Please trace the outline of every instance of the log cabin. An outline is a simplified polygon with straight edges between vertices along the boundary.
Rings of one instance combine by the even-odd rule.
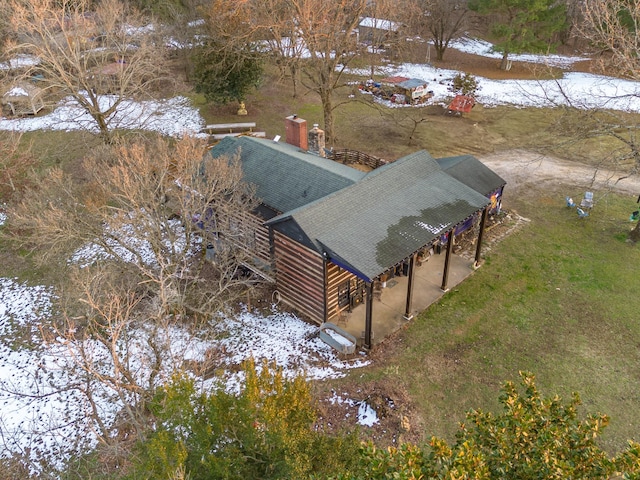
[[[333,321],[343,312],[363,303],[367,306],[363,344],[366,349],[372,347],[373,301],[375,286],[396,272],[407,276],[406,317],[411,317],[412,281],[416,265],[427,252],[446,250],[441,289],[446,291],[448,263],[455,237],[468,229],[476,234],[475,266],[480,265],[482,238],[487,216],[499,212],[505,181],[473,156],[467,155],[435,159],[424,149],[369,171],[353,167],[327,158],[323,132],[316,126],[307,133],[306,121],[294,115],[286,118],[286,142],[243,136],[225,138],[210,149],[213,158],[239,154],[245,181],[253,185],[260,203],[251,220],[255,228],[255,264],[261,266],[267,278],[273,279],[280,299],[310,321],[320,324]]]

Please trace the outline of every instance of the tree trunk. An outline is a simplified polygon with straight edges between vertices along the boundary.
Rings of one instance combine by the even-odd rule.
[[[110,144],[112,140],[110,130],[106,120],[105,115],[99,113],[95,114],[92,114],[93,117],[98,126],[100,132],[100,136],[105,144]]]
[[[442,61],[443,59],[446,48],[443,44],[438,44],[437,42],[434,46],[436,51],[436,57],[438,61]]]
[[[503,53],[503,54],[500,66],[501,71],[502,70],[510,70],[511,64],[509,60],[508,59],[508,52],[506,49]]]
[[[321,100],[323,108],[324,122],[324,126],[326,142],[329,145],[335,143],[334,128],[333,110],[332,97],[331,90],[322,89],[320,93]]]
[[[293,91],[292,96],[293,98],[297,98],[298,94],[297,89],[298,83],[299,71],[295,62],[291,62],[289,66],[290,72],[291,72],[292,84]]]

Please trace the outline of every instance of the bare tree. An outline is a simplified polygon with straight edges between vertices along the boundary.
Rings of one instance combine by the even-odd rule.
[[[45,475],[65,464],[66,460],[95,450],[105,464],[103,468],[108,471],[118,466],[135,442],[143,439],[153,423],[149,405],[157,388],[178,372],[189,369],[199,376],[207,364],[206,348],[209,344],[206,325],[187,325],[178,316],[166,316],[160,321],[150,321],[146,314],[155,315],[154,300],[141,295],[135,279],[124,276],[111,264],[103,263],[84,268],[70,268],[68,287],[59,291],[60,318],[45,320],[39,325],[42,336],[38,343],[39,357],[38,362],[16,363],[11,366],[16,373],[15,379],[5,378],[0,382],[0,393],[14,405],[26,408],[25,418],[4,423],[0,414],[0,443],[32,471],[40,472],[39,478],[59,478],[56,474]],[[35,410],[41,413],[32,419],[27,412]],[[51,404],[65,406],[57,409],[47,408]]]
[[[118,127],[114,118],[126,99],[133,98],[149,98],[156,91],[160,82],[168,80],[163,43],[154,37],[150,28],[143,30],[145,24],[140,16],[129,10],[118,0],[103,0],[99,2],[88,0],[35,0],[27,2],[20,0],[7,0],[10,13],[10,26],[16,40],[7,43],[6,50],[12,54],[23,53],[33,55],[41,60],[36,69],[41,75],[40,85],[56,96],[68,96],[91,116],[93,123],[90,127],[97,128],[106,142],[111,141],[111,131]],[[31,70],[26,72],[27,77],[35,73]]]
[[[122,273],[138,279],[139,289],[155,299],[158,309],[149,319],[160,319],[171,313],[208,315],[216,311],[228,300],[236,287],[246,285],[248,281],[238,276],[239,265],[249,254],[252,231],[250,225],[232,219],[252,209],[255,204],[250,188],[241,181],[242,173],[237,159],[214,159],[208,156],[203,160],[203,144],[188,137],[173,144],[158,137],[150,141],[99,148],[85,163],[84,179],[77,180],[55,168],[31,190],[20,204],[9,210],[9,232],[18,232],[13,238],[37,251],[41,260],[48,263],[55,261],[65,264],[70,254],[74,262],[87,265],[106,261],[116,264]],[[216,262],[206,262],[201,252],[211,244]]]
[[[594,46],[600,49],[599,65],[603,71],[614,72],[636,80],[640,79],[640,62],[637,52],[640,47],[640,39],[638,35],[640,24],[640,3],[626,0],[597,0],[582,3],[582,22],[577,25],[579,32],[591,41]]]
[[[300,66],[306,47],[299,37],[296,18],[292,4],[278,0],[265,0],[261,2],[253,2],[252,6],[254,10],[251,17],[256,20],[263,19],[262,23],[266,28],[261,29],[258,37],[264,37],[268,45],[268,50],[274,57],[283,79],[289,73],[292,82],[294,99],[298,94],[298,87],[300,80]]]
[[[341,0],[330,2],[319,0],[291,0],[299,26],[298,33],[308,49],[310,57],[301,63],[303,85],[318,94],[322,103],[325,131],[328,144],[336,141],[336,133],[334,127],[334,111],[336,107],[333,97],[335,90],[342,86],[342,75],[348,66],[357,55],[356,37],[354,31],[366,10],[368,2],[364,0]]]
[[[11,132],[0,136],[0,198],[3,202],[7,202],[20,192],[28,183],[29,174],[36,161],[31,152],[31,144],[21,144],[22,134]]]
[[[261,43],[269,54],[275,53],[268,45],[273,45],[284,55],[280,60],[292,70],[295,79],[299,68],[301,76],[301,83],[305,88],[318,94],[322,102],[325,130],[328,142],[335,142],[334,119],[334,92],[345,84],[341,78],[347,67],[358,54],[356,30],[362,16],[366,15],[369,2],[365,0],[338,0],[330,2],[322,0],[280,0],[237,2],[233,0],[214,0],[208,14],[215,37],[228,48],[237,48],[239,44]]]
[[[59,446],[60,451],[78,453],[89,447],[94,438],[109,451],[141,437],[152,420],[147,406],[155,388],[175,372],[195,365],[185,363],[185,357],[193,357],[194,345],[203,359],[209,323],[215,321],[215,315],[254,286],[257,280],[244,276],[241,263],[251,255],[253,229],[243,220],[256,205],[251,188],[244,183],[237,158],[203,156],[203,143],[190,137],[174,142],[157,137],[131,144],[101,146],[87,160],[84,171],[67,176],[58,168],[36,183],[19,204],[10,207],[3,234],[34,251],[36,259],[60,270],[55,316],[40,325],[48,360],[39,365],[19,366],[25,380],[18,385],[1,383],[2,392],[34,402],[46,396],[61,398],[70,405],[67,413],[53,417],[47,431],[22,432],[32,436],[65,437],[72,425],[74,432],[88,432]]]
[[[465,30],[468,11],[467,4],[467,0],[418,0],[414,5],[415,12],[411,17],[410,22],[414,31],[420,34],[426,31],[435,48],[437,61],[442,61],[446,50],[452,41],[461,36]]]

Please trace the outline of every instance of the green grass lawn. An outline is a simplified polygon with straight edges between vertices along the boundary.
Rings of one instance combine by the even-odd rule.
[[[567,398],[574,391],[580,393],[586,412],[610,414],[611,423],[603,437],[603,446],[612,451],[624,447],[628,439],[640,440],[640,321],[636,299],[640,284],[637,273],[640,260],[640,248],[625,241],[629,214],[635,207],[635,199],[610,195],[585,219],[579,219],[574,210],[565,207],[562,192],[549,192],[542,198],[510,198],[507,185],[505,201],[531,221],[492,248],[483,267],[413,321],[400,335],[397,344],[368,373],[363,381],[391,374],[407,388],[424,423],[425,436],[437,435],[452,438],[466,411],[473,408],[487,410],[496,409],[500,386],[504,380],[518,381],[518,370],[530,371],[536,375],[539,387],[547,395],[559,394]]]

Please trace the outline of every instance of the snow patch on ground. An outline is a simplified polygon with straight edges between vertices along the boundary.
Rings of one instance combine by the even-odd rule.
[[[13,279],[0,278],[0,435],[3,445],[0,456],[27,452],[33,462],[45,461],[61,468],[69,455],[95,447],[97,425],[89,416],[92,406],[78,388],[85,376],[75,360],[82,354],[101,375],[114,376],[114,366],[104,345],[97,342],[81,342],[73,340],[72,332],[53,332],[55,340],[46,344],[39,333],[52,313],[52,290],[42,286],[30,286]],[[203,386],[213,387],[222,384],[227,391],[238,392],[244,378],[238,367],[243,361],[253,358],[259,368],[264,360],[283,368],[286,376],[306,375],[310,380],[343,377],[348,370],[368,365],[368,361],[361,359],[343,363],[331,348],[317,337],[317,327],[306,323],[291,314],[274,311],[267,316],[245,310],[236,315],[217,317],[202,338],[179,327],[153,328],[149,326],[132,326],[127,343],[117,348],[127,348],[130,365],[140,385],[150,382],[148,366],[154,361],[149,339],[167,347],[166,367],[155,382],[166,381],[173,372],[185,368],[185,361],[203,361],[210,352],[219,353],[220,373],[211,381],[202,381]],[[109,385],[93,382],[94,402],[102,420],[109,426],[115,421],[123,400]],[[16,342],[14,338],[26,338],[28,345]]]
[[[363,401],[359,405],[357,417],[358,420],[358,424],[365,426],[371,427],[379,422],[378,418],[377,413],[373,408]]]
[[[359,359],[348,362],[340,360],[334,350],[317,336],[318,328],[298,319],[294,315],[275,311],[272,315],[262,316],[245,310],[232,318],[227,316],[214,324],[214,332],[221,334],[229,334],[215,342],[215,348],[224,354],[223,362],[227,365],[237,365],[251,358],[260,361],[275,362],[289,378],[304,372],[309,379],[317,380],[343,377],[349,369],[365,367],[370,361]],[[228,391],[237,391],[241,385],[242,374],[229,372],[223,376]]]
[[[543,55],[537,54],[510,54],[508,58],[514,61],[537,63],[555,67],[566,68],[570,68],[574,63],[582,61],[588,60],[588,57],[580,56],[565,56],[553,54],[547,54]],[[465,53],[473,54],[486,57],[498,59],[502,59],[502,53],[494,51],[493,44],[477,38],[464,37],[451,42],[449,47]]]
[[[159,132],[164,135],[177,137],[187,134],[195,135],[204,127],[205,123],[198,110],[190,105],[190,101],[184,97],[175,97],[170,99],[142,101],[124,100],[119,104],[114,114],[109,117],[108,124],[111,129],[141,129]],[[21,131],[51,130],[64,131],[85,130],[98,133],[98,129],[93,119],[85,109],[78,104],[76,100],[71,97],[67,97],[61,101],[51,113],[42,116],[7,119],[0,117],[0,130]],[[118,98],[114,96],[105,95],[99,97],[101,111],[106,111]]]
[[[38,65],[40,62],[40,58],[30,55],[19,54],[5,62],[0,63],[0,70],[7,70],[23,68]]]
[[[584,109],[599,108],[633,112],[640,110],[639,82],[592,74],[576,72],[567,72],[560,80],[496,80],[476,76],[478,89],[475,95],[476,101],[486,107],[509,105],[520,108],[529,107],[542,107],[569,106]],[[433,91],[433,96],[427,104],[447,104],[453,97],[452,89],[453,79],[459,72],[453,70],[439,69],[426,64],[403,64],[387,68],[384,73],[389,76],[399,76],[422,79],[428,82],[427,89]],[[413,106],[396,104],[375,97],[375,101],[392,108],[413,108]],[[365,76],[367,72],[360,72]]]

